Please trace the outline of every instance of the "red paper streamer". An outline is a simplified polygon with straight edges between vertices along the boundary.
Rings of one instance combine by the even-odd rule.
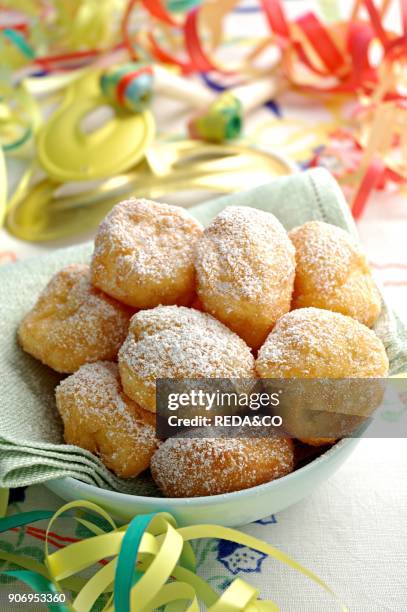
[[[382,161],[378,158],[374,158],[370,164],[365,174],[354,199],[351,208],[353,216],[356,220],[360,218],[363,212],[370,194],[378,184],[383,177],[385,167]]]
[[[153,17],[154,17],[161,22],[171,26],[176,26],[177,28],[178,24],[167,10],[160,0],[141,0],[144,7],[149,13]]]
[[[279,38],[280,46],[284,46],[285,41],[291,38],[289,26],[281,0],[259,0],[271,29],[278,38]]]
[[[309,12],[299,18],[295,21],[303,31],[314,49],[329,72],[330,73],[337,73],[340,68],[344,66],[344,60],[340,52],[326,29],[313,12]]]
[[[387,48],[389,41],[387,34],[382,24],[381,17],[376,8],[374,4],[373,0],[364,0],[365,6],[369,14],[373,28],[377,36],[381,42],[384,48]]]
[[[216,66],[210,61],[201,44],[198,29],[199,7],[194,7],[187,15],[184,27],[185,45],[191,59],[191,63],[198,72],[208,72],[212,70],[216,70]]]
[[[400,8],[402,20],[404,34],[407,35],[407,0],[400,0]]]

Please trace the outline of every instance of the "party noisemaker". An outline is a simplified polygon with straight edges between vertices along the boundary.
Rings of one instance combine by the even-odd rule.
[[[188,126],[190,137],[218,143],[238,137],[242,130],[245,116],[256,108],[273,99],[277,93],[281,91],[284,83],[271,75],[251,83],[239,86],[222,93],[210,104],[190,121]]]
[[[174,73],[157,65],[153,65],[134,62],[109,68],[101,75],[100,84],[102,92],[110,102],[133,112],[140,112],[148,107],[154,94],[158,94],[181,101],[196,108],[200,108],[212,102],[214,98],[213,94],[205,87],[198,82],[181,77]]]

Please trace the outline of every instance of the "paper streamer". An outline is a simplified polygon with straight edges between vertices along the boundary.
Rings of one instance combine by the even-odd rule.
[[[34,3],[22,2],[20,8],[30,16],[34,12],[37,31],[29,22],[23,32],[16,27],[6,29],[3,33],[12,45],[18,47],[22,55],[49,71],[63,67],[63,62],[88,61],[119,48],[127,48],[131,59],[138,59],[140,51],[151,55],[157,60],[176,65],[185,72],[207,72],[213,70],[251,75],[256,71],[251,60],[256,51],[256,46],[235,66],[225,66],[214,56],[223,41],[223,19],[238,6],[238,0],[201,1],[174,0],[168,3],[161,0],[135,0],[97,3],[93,0],[74,0],[70,3],[43,2],[49,8],[46,20]],[[387,0],[379,10],[372,0],[355,0],[350,21],[340,21],[339,2],[319,0],[329,18],[329,23],[323,23],[316,13],[309,11],[292,20],[288,19],[282,0],[259,0],[258,8],[262,10],[272,35],[258,40],[259,49],[278,44],[283,55],[282,66],[288,78],[296,85],[302,85],[313,90],[354,93],[356,87],[371,92],[377,79],[376,67],[371,64],[368,53],[370,43],[377,37],[387,58],[401,57],[406,54],[407,0],[398,0],[404,33],[400,36],[386,30],[383,21]],[[40,57],[29,43],[34,31],[45,47],[61,49],[65,52]],[[135,31],[131,16],[136,8],[138,17],[143,11],[150,19],[143,32]],[[336,84],[327,86],[323,79],[328,76],[336,78]],[[114,26],[121,11],[122,16],[120,29]],[[361,7],[367,11],[368,19],[360,17]],[[310,73],[304,78],[304,67]],[[5,2],[6,6],[13,6],[14,2]],[[162,46],[164,41],[168,48]]]
[[[230,541],[255,549],[281,562],[310,579],[337,600],[341,612],[348,612],[327,584],[312,572],[276,548],[258,539],[235,530],[215,525],[201,525],[179,528],[171,514],[159,513],[137,516],[127,525],[118,528],[110,515],[102,508],[88,501],[75,501],[65,505],[55,513],[48,511],[29,512],[0,519],[0,533],[12,528],[24,526],[36,521],[50,519],[46,534],[44,565],[19,555],[10,555],[0,550],[0,558],[18,565],[25,569],[0,571],[0,574],[16,578],[28,585],[35,591],[56,595],[72,585],[72,578],[79,579],[76,575],[100,561],[109,559],[89,580],[80,582],[80,587],[73,601],[64,603],[54,601],[48,608],[56,612],[89,612],[102,593],[112,594],[104,610],[108,612],[151,612],[161,606],[167,606],[168,611],[178,609],[181,603],[189,602],[187,609],[191,612],[199,612],[201,603],[211,612],[278,612],[279,608],[273,601],[258,599],[259,592],[239,577],[220,595],[195,573],[195,558],[189,542],[203,538],[219,538]],[[50,529],[65,513],[87,526],[94,535],[53,552],[49,552]],[[83,519],[83,512],[104,519],[105,528],[98,527],[92,520]],[[3,489],[0,495],[4,505],[5,494]]]
[[[55,79],[61,79],[64,70],[70,77],[86,65],[91,72],[103,66],[108,69],[120,62],[132,60],[170,64],[183,73],[199,72],[214,83],[212,77],[232,76],[235,82],[257,85],[262,79],[277,76],[279,80],[320,101],[326,96],[339,102],[345,95],[359,102],[359,113],[353,117],[343,116],[340,127],[350,130],[355,146],[354,151],[363,150],[358,164],[351,172],[348,168],[335,174],[350,194],[350,204],[356,219],[361,215],[373,190],[385,188],[389,183],[400,187],[407,182],[407,105],[405,67],[407,52],[407,0],[393,0],[399,9],[401,34],[388,29],[384,20],[392,0],[354,0],[350,17],[342,18],[338,1],[318,0],[325,19],[308,10],[293,19],[289,18],[283,0],[259,0],[248,8],[258,10],[269,27],[269,33],[243,42],[225,38],[223,22],[228,15],[239,8],[237,0],[169,0],[118,0],[114,1],[74,0],[66,2],[22,0],[10,1],[2,2],[2,11],[9,9],[7,26],[0,29],[0,50],[8,71],[10,91],[25,75],[50,73]],[[35,142],[34,137],[41,119],[32,115],[32,99],[21,93],[22,108],[8,112],[3,100],[0,104],[0,139],[6,152],[20,155]],[[243,113],[220,97],[206,113],[191,123],[194,136],[215,141],[238,135]],[[144,83],[135,81],[130,74],[122,75],[120,69],[105,82],[107,96],[121,107],[137,111],[144,95],[148,102],[150,83],[146,74]],[[281,59],[266,68],[257,66],[257,59],[271,47],[278,48]],[[225,44],[237,45],[239,60],[223,65],[220,53]],[[41,94],[42,82],[50,80],[48,76],[36,77],[36,93]],[[330,157],[335,157],[335,143],[328,142]],[[389,119],[388,106],[394,104],[394,121]],[[328,155],[318,155],[311,163],[321,163]],[[382,60],[375,60],[371,50],[378,50]],[[75,137],[72,131],[65,136],[67,144]],[[259,105],[265,100],[253,95]],[[382,171],[378,171],[378,160],[383,163]],[[380,143],[380,150],[375,150],[375,141]],[[22,12],[15,18],[15,8]]]
[[[7,511],[9,497],[9,493],[8,489],[0,489],[0,518],[4,517],[6,515]]]
[[[4,220],[6,212],[7,196],[7,174],[3,152],[3,151],[0,145],[0,228]]]

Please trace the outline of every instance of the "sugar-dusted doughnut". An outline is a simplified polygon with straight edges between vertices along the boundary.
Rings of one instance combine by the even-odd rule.
[[[19,340],[24,350],[55,370],[66,373],[74,373],[82,364],[103,360],[115,359],[118,350],[126,337],[131,313],[125,306],[91,285],[90,280],[89,267],[81,264],[72,264],[55,274],[39,297],[35,305],[22,321],[18,331]]]
[[[118,476],[126,478],[134,477],[148,468],[152,456],[157,447],[154,424],[154,415],[143,410],[123,393],[119,377],[117,365],[111,362],[98,362],[82,366],[77,372],[63,380],[56,390],[57,407],[64,423],[64,438],[66,443],[79,446],[100,457],[103,463]]]
[[[195,263],[197,274],[197,292],[205,310],[214,316],[238,334],[253,348],[259,347],[280,316],[289,311],[294,281],[295,264],[294,249],[281,223],[270,213],[248,207],[229,206],[218,215],[205,230],[196,247]]]
[[[165,441],[155,453],[151,462],[151,470],[154,480],[167,497],[195,497],[221,494],[245,489],[277,479],[291,472],[294,466],[293,444],[291,440],[283,438],[219,438],[193,438],[173,437]]]
[[[193,298],[195,289],[195,274],[193,262],[193,253],[196,240],[202,233],[202,226],[185,210],[178,207],[146,200],[131,199],[117,204],[100,225],[95,240],[95,248],[91,266],[93,283],[108,294],[129,305],[140,309],[151,308],[161,304],[189,304]]]
[[[289,433],[307,443],[317,445],[333,441],[349,432],[349,428],[371,414],[381,400],[382,388],[378,379],[388,376],[389,362],[383,344],[373,331],[350,317],[326,310],[311,307],[291,311],[280,319],[259,351],[256,363],[257,374],[264,379],[292,379],[284,384],[279,408],[285,427]],[[305,379],[302,387],[300,381],[293,379]],[[328,379],[342,379],[333,383]]]
[[[119,369],[125,392],[146,410],[155,411],[155,383],[157,378],[177,378],[181,379],[208,378],[254,378],[254,359],[248,347],[240,337],[210,315],[191,308],[172,306],[160,306],[153,309],[138,312],[132,317],[127,338],[119,352]]]
[[[289,236],[296,249],[296,273],[293,298],[293,309],[312,306],[342,313],[352,317],[371,328],[381,311],[380,295],[372,277],[367,259],[349,233],[336,226],[318,221],[310,221],[290,232]]]

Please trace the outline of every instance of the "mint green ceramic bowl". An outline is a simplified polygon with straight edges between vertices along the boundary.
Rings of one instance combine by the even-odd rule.
[[[128,520],[136,514],[158,511],[167,511],[173,514],[181,525],[209,522],[229,526],[239,526],[283,510],[307,496],[320,484],[332,475],[349,456],[357,444],[358,439],[348,439],[340,442],[309,464],[278,480],[242,491],[208,497],[173,499],[130,495],[111,491],[86,484],[72,478],[65,478],[47,483],[47,487],[66,500],[86,499],[99,504],[108,510],[119,519]],[[249,192],[232,195],[212,203],[197,206],[190,210],[205,225],[228,204],[252,206],[274,213],[288,229],[311,219],[322,219],[355,232],[351,216],[338,186],[326,171],[318,169],[291,177],[276,180],[268,186],[260,187]]]
[[[46,486],[52,491],[67,501],[82,499],[91,501],[103,507],[119,520],[128,521],[136,515],[162,511],[167,511],[174,515],[180,525],[187,525],[203,523],[214,523],[230,527],[243,525],[285,509],[307,496],[338,469],[351,454],[359,440],[350,438],[339,442],[324,454],[305,466],[278,480],[241,491],[213,496],[174,499],[166,498],[135,496],[98,488],[69,477],[48,482]]]
[[[15,329],[22,317],[32,304],[34,296],[56,270],[73,261],[88,261],[91,247],[86,245],[54,253],[45,258],[11,265],[2,275],[4,303],[0,325],[8,350],[0,354],[0,374],[5,383],[6,402],[0,404],[0,442],[3,435],[8,461],[12,481],[26,484],[34,475],[39,483],[51,474],[56,478],[59,472],[61,479],[48,482],[47,486],[58,495],[68,501],[81,499],[90,500],[104,507],[119,519],[128,520],[136,514],[157,511],[170,511],[182,525],[204,522],[212,522],[229,526],[238,526],[280,511],[297,502],[314,491],[317,486],[333,474],[351,453],[357,443],[357,439],[344,440],[307,465],[276,481],[242,491],[210,497],[179,499],[160,498],[152,489],[149,498],[143,488],[133,495],[116,492],[88,484],[66,475],[92,469],[92,457],[78,456],[78,468],[75,472],[75,456],[67,452],[67,469],[59,453],[60,434],[55,416],[54,389],[58,380],[52,372],[22,353],[15,342]],[[237,194],[195,207],[190,211],[205,225],[228,204],[252,206],[274,213],[288,230],[311,219],[320,219],[356,233],[348,207],[338,186],[330,175],[321,168],[279,179],[250,191]],[[108,482],[106,477],[99,466],[99,479]],[[56,466],[53,453],[58,453],[59,460]],[[19,456],[13,445],[22,448]],[[41,449],[44,454],[42,464]]]

